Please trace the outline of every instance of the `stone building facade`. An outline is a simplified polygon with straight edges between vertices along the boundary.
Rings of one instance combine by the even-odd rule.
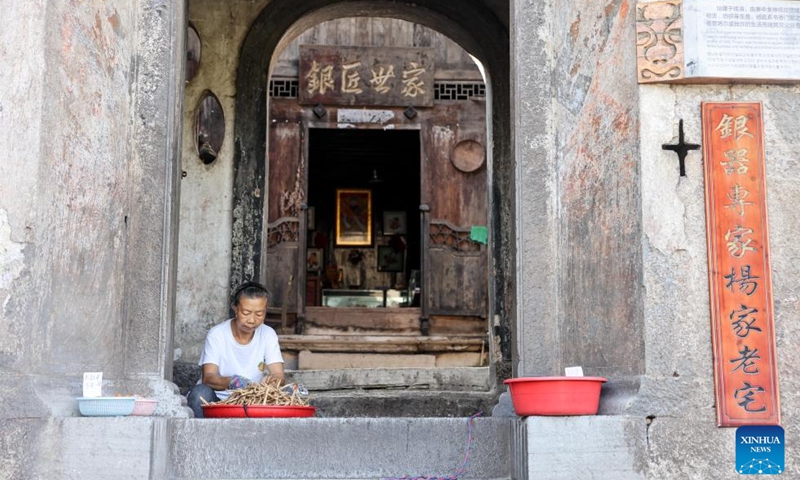
[[[490,278],[490,312],[501,349],[497,366],[513,376],[559,375],[564,367],[582,365],[587,374],[608,377],[598,417],[502,418],[503,396],[495,416],[478,420],[469,478],[735,478],[734,429],[715,426],[702,159],[699,151],[688,153],[685,178],[679,176],[674,154],[661,148],[677,139],[680,119],[688,141],[701,142],[701,101],[760,101],[763,106],[775,327],[782,421],[786,434],[786,475],[796,475],[800,406],[797,385],[800,297],[798,286],[797,160],[800,89],[796,83],[637,84],[635,5],[625,0],[602,2],[464,0],[457,2],[266,1],[94,0],[4,4],[7,25],[0,34],[0,52],[7,65],[0,76],[0,245],[0,384],[5,392],[0,407],[0,477],[9,478],[368,478],[447,468],[461,453],[461,419],[313,419],[291,423],[191,420],[171,377],[180,317],[192,308],[214,317],[230,285],[259,271],[253,250],[261,231],[254,159],[266,157],[267,141],[258,121],[266,117],[266,75],[273,66],[273,54],[313,25],[343,17],[392,17],[430,27],[460,45],[484,66],[486,83]],[[205,52],[222,64],[217,92],[228,118],[223,154],[236,167],[214,177],[185,162],[186,99],[198,94],[184,84],[185,27],[194,15],[199,28],[204,18],[229,18],[224,38],[230,45]],[[156,418],[88,419],[79,417],[75,403],[85,371],[104,371],[105,388],[123,393],[140,392],[160,399]],[[182,259],[230,275],[206,286],[216,299],[196,299],[178,269]],[[229,216],[233,241],[217,238],[206,263],[194,256],[193,234]],[[216,198],[202,200],[185,184],[203,179],[218,185]],[[193,219],[184,205],[206,200],[208,216]],[[369,461],[349,455],[339,445],[359,445]]]

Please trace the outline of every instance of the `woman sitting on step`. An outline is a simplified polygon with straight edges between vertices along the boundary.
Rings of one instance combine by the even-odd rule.
[[[262,285],[254,282],[247,282],[237,288],[234,294],[232,307],[234,312],[234,317],[210,329],[207,335],[204,348],[199,363],[202,369],[202,375],[198,383],[187,394],[188,404],[196,418],[203,418],[203,413],[201,396],[208,403],[226,399],[232,390],[242,388],[252,382],[259,382],[274,378],[284,379],[283,361],[276,332],[270,327],[264,324],[269,299],[267,291]]]

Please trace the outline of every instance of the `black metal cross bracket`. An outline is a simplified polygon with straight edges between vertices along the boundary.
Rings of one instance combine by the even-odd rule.
[[[685,165],[685,160],[690,150],[695,150],[700,149],[701,145],[689,143],[685,143],[684,137],[683,120],[680,118],[679,125],[679,138],[677,144],[662,144],[662,149],[673,151],[678,155],[680,176],[685,177],[686,176]]]

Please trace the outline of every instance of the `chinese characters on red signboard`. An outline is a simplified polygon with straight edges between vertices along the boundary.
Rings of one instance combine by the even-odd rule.
[[[706,191],[706,210],[710,292],[717,421],[719,426],[734,426],[752,424],[780,424],[780,416],[769,255],[767,216],[765,197],[765,168],[761,103],[704,102],[702,118]]]
[[[433,106],[434,72],[433,50],[428,48],[308,46],[302,45],[300,49],[299,86],[299,102],[303,104],[352,105],[419,106]]]

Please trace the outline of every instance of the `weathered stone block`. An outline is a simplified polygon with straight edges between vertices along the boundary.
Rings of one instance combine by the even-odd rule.
[[[47,426],[47,421],[39,419],[26,419],[12,420],[2,419],[0,423],[0,430],[2,434],[0,438],[0,452],[4,452],[0,456],[0,478],[7,479],[23,480],[35,478],[32,466],[37,464],[36,460],[43,440],[42,435]]]
[[[449,475],[462,464],[467,440],[467,418],[441,419],[331,419],[312,418],[308,419],[231,419],[173,420],[172,462],[174,479],[202,478],[207,479],[256,478],[266,479],[331,478],[373,478],[426,475]],[[475,419],[467,473],[458,478],[510,478],[510,419]]]
[[[648,428],[649,479],[664,480],[679,478],[696,478],[722,480],[727,479],[740,479],[741,477],[735,470],[735,428],[717,428],[712,413],[699,420],[683,418],[656,417]]]
[[[0,448],[4,453],[0,458],[0,478],[17,480],[38,479],[54,479],[97,480],[110,478],[128,480],[166,478],[166,455],[165,433],[168,420],[163,418],[134,417],[65,418],[45,420],[35,420],[25,419],[0,421],[0,429],[4,432],[0,437]]]
[[[574,417],[529,417],[525,420],[527,431],[527,446],[528,478],[546,478],[550,480],[637,480],[646,478],[646,456],[647,446],[645,418],[610,416],[578,416]]]

